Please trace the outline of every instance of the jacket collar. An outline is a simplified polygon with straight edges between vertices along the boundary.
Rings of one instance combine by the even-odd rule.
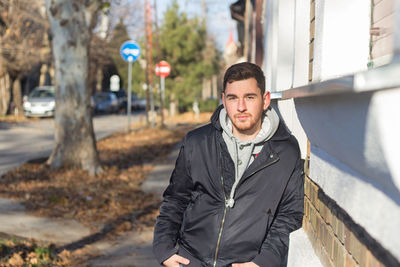
[[[220,105],[219,105],[212,115],[210,121],[211,119],[211,123],[218,131],[222,131],[222,127],[219,121],[219,119],[220,111],[224,108],[222,104]]]

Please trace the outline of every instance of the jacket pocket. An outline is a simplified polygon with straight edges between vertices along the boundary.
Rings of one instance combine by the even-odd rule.
[[[184,212],[183,217],[181,228],[181,234],[183,234],[184,230],[187,226],[192,220],[192,215],[194,206],[197,205],[201,197],[202,193],[197,191],[193,192],[192,193],[191,199],[190,201]]]
[[[192,192],[191,200],[186,208],[184,214],[186,215],[184,216],[187,220],[189,215],[190,217],[191,211],[193,208],[197,203],[200,199],[202,194],[201,192],[194,191],[196,192]]]
[[[184,248],[183,247],[179,247],[178,251],[178,255],[179,255],[190,260],[190,264],[188,265],[181,265],[185,267],[187,266],[190,267],[200,267],[202,266],[202,262],[196,258],[191,254]]]
[[[200,197],[202,193],[197,191],[194,191],[193,193],[192,191],[191,200],[187,208],[187,209],[192,208],[195,203],[197,202]]]

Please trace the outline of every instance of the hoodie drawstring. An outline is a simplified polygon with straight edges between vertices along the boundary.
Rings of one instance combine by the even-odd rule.
[[[234,164],[236,165],[235,176],[235,181],[233,185],[232,186],[231,191],[229,197],[226,202],[226,206],[232,209],[235,203],[234,197],[237,185],[239,184],[242,174],[239,174],[239,168],[238,164]],[[235,149],[235,156],[238,162],[239,161],[240,161],[238,154],[237,144],[236,142]],[[250,156],[247,161],[248,162],[242,162],[242,164],[246,164],[246,168],[250,161],[251,155],[250,153]],[[253,151],[255,145],[253,144],[255,143],[251,143],[250,146],[250,151]]]

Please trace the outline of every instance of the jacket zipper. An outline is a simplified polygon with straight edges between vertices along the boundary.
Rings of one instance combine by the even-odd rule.
[[[275,156],[275,160],[272,161],[256,170],[251,173],[245,177],[241,179],[239,185],[238,183],[238,187],[242,182],[256,173],[270,166],[278,161],[279,161],[280,158],[277,156]]]
[[[222,235],[224,224],[226,216],[227,210],[227,203],[226,205],[227,200],[225,192],[223,178],[222,174],[221,175],[221,182],[224,195],[224,199],[225,201],[223,218],[222,219],[219,233],[217,241],[217,244],[215,252],[213,267],[216,267],[217,260],[218,256],[219,248]],[[220,171],[222,172],[222,170]]]
[[[219,159],[220,166],[219,166],[221,185],[222,185],[222,189],[224,196],[224,201],[225,201],[223,218],[222,219],[220,229],[218,236],[216,248],[214,258],[213,267],[217,267],[216,266],[218,255],[221,239],[225,221],[226,216],[227,212],[227,200],[224,186],[224,182],[222,174],[222,154],[220,150],[220,161]],[[253,175],[259,171],[279,161],[279,157],[277,157],[272,161],[258,169],[253,172],[249,175],[242,179],[240,180],[242,181]]]
[[[222,173],[222,154],[220,149],[219,153],[220,155],[219,162],[219,166],[220,178],[222,187],[222,191],[224,196],[224,212],[218,236],[217,243],[215,251],[214,258],[213,267],[216,267],[217,260],[218,256],[219,248],[221,240],[223,229],[227,211],[227,200],[224,185],[224,181]]]

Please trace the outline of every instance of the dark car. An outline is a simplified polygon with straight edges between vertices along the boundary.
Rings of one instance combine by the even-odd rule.
[[[132,92],[131,95],[131,110],[136,111],[145,110],[146,108],[146,102],[147,102],[145,98],[141,98],[136,95],[136,94]],[[110,92],[112,93],[117,97],[118,101],[118,110],[121,111],[125,111],[126,113],[127,101],[128,98],[125,90],[120,90],[118,91],[114,91]]]
[[[114,93],[108,92],[99,92],[101,93],[96,93],[94,96],[95,108],[95,112],[98,113],[113,113],[118,111],[118,100]]]
[[[118,111],[123,112],[121,111],[126,111],[127,103],[127,96],[125,90],[120,90],[118,91],[110,91],[117,97],[118,103]]]
[[[132,110],[145,110],[146,108],[146,104],[147,102],[145,98],[138,98],[136,94],[132,94],[131,97],[131,104]]]

